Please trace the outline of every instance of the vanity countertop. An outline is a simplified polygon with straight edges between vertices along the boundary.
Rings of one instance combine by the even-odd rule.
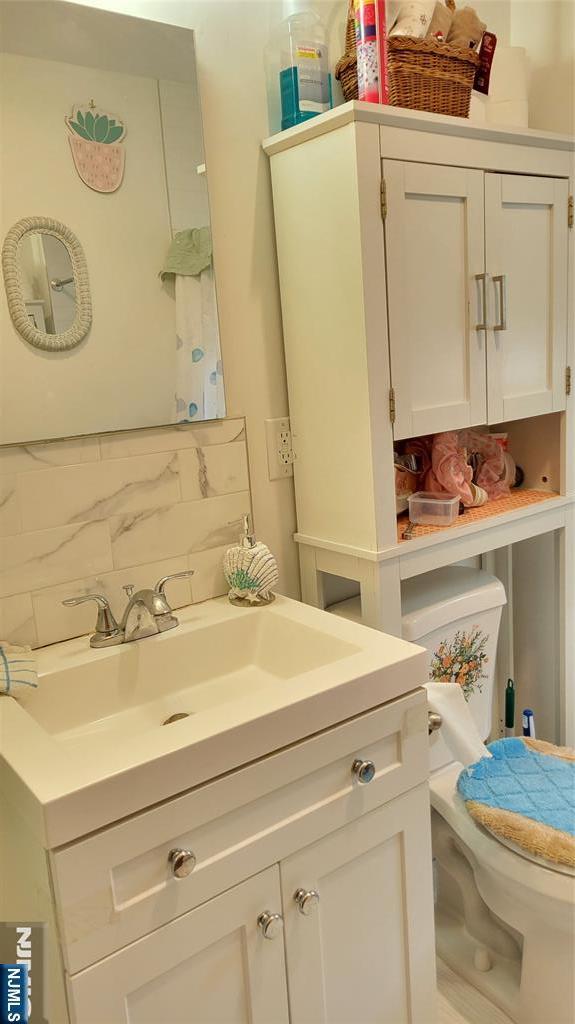
[[[90,649],[87,636],[38,650],[39,688],[0,700],[0,785],[6,797],[20,810],[46,848],[59,846],[364,712],[417,688],[426,678],[427,655],[420,647],[280,596],[271,606],[256,608],[234,608],[225,597],[181,609],[179,628],[144,640],[103,650]],[[185,716],[162,726],[171,715]]]

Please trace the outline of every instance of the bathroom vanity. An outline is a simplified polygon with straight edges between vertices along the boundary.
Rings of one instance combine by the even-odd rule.
[[[51,1024],[252,1022],[258,1024],[348,1021],[429,1024],[434,1020],[434,953],[429,823],[427,709],[424,691],[426,656],[418,647],[287,599],[279,598],[269,607],[240,609],[219,598],[184,610],[179,628],[131,644],[95,651],[83,637],[39,651],[40,687],[18,700],[0,700],[5,878],[3,920],[45,921],[49,987],[45,1014]]]

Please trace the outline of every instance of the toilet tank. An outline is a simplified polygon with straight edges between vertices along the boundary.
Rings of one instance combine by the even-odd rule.
[[[494,696],[495,659],[502,608],[506,601],[505,589],[498,579],[481,570],[460,566],[448,566],[405,581],[402,585],[402,637],[429,650],[428,679],[439,682],[457,682],[461,687],[482,739],[487,740],[491,734]],[[453,758],[443,740],[440,730],[430,736],[430,769],[434,770],[451,762]]]

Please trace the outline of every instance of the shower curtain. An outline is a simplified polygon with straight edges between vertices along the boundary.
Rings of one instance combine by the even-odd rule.
[[[196,275],[175,274],[176,322],[176,373],[175,422],[220,418],[226,415],[213,268],[211,264]]]

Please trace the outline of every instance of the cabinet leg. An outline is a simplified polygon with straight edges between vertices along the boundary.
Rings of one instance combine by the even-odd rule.
[[[364,624],[401,638],[402,629],[401,618],[401,586],[399,562],[396,558],[381,562],[365,562],[361,582],[361,592],[362,620]]]
[[[306,604],[323,609],[325,606],[323,590],[322,577],[317,565],[316,550],[310,546],[301,544],[299,548],[302,600]]]

